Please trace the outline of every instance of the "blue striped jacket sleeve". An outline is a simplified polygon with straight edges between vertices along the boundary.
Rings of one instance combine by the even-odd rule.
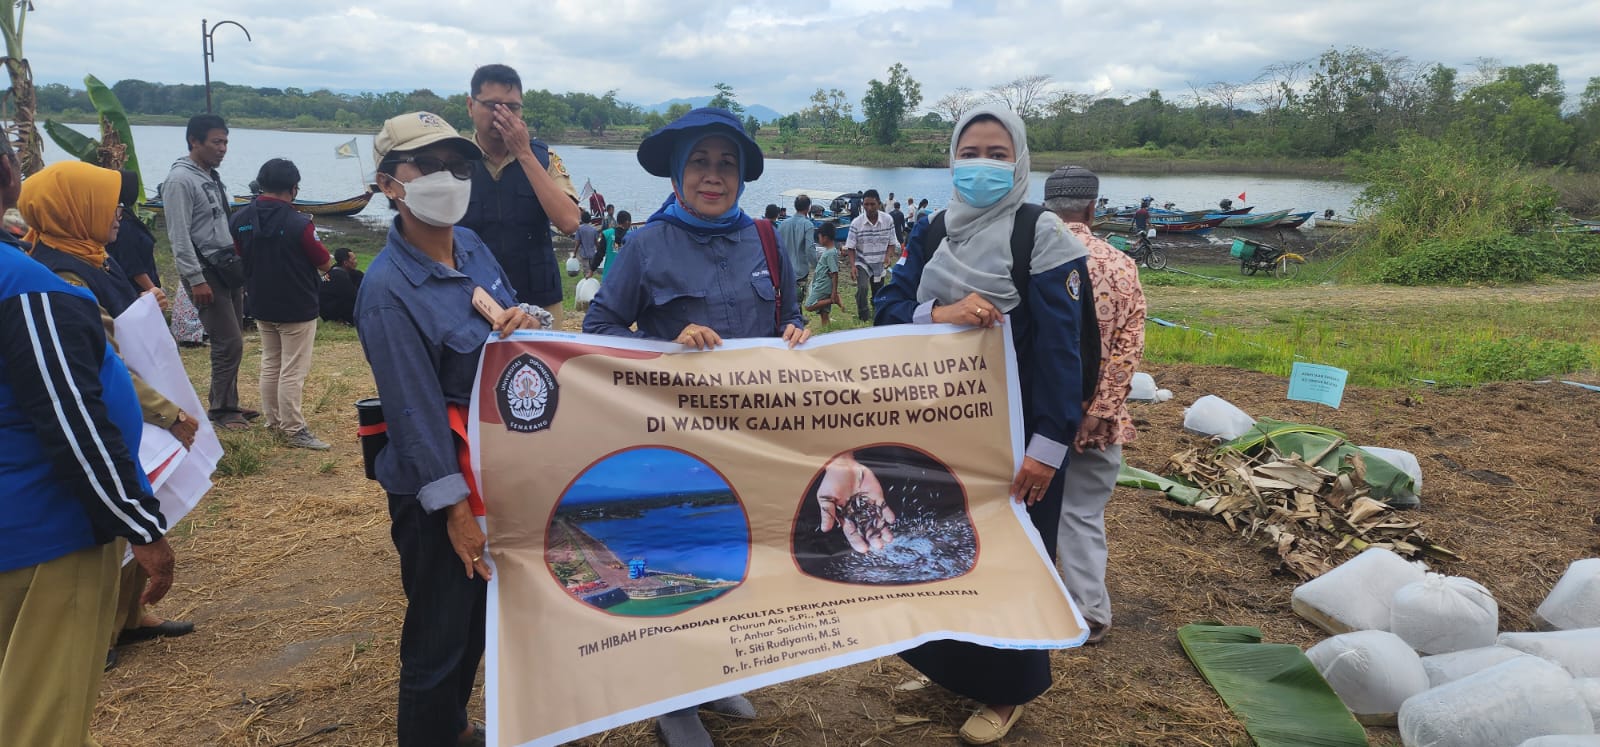
[[[166,522],[142,475],[140,467],[104,403],[101,371],[109,352],[98,308],[95,302],[62,293],[22,293],[0,303],[0,350],[17,406],[31,422],[53,464],[55,474],[64,481],[89,516],[97,543],[121,537],[141,546],[160,539],[167,530]],[[130,382],[127,394],[133,396]]]

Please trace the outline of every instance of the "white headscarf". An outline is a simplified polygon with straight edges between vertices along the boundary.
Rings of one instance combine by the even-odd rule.
[[[917,294],[919,302],[953,303],[975,291],[1006,313],[1020,304],[1020,295],[1011,278],[1012,256],[1010,242],[1017,210],[1025,202],[1029,187],[1030,159],[1024,122],[1012,111],[1004,106],[985,105],[968,112],[957,124],[951,139],[950,156],[953,168],[960,135],[976,117],[987,116],[998,120],[1011,136],[1016,157],[1013,186],[1007,194],[994,204],[980,209],[965,203],[957,192],[953,195],[944,215],[947,236],[939,248],[924,247],[933,256],[924,268]],[[1052,212],[1044,211],[1036,225],[1030,273],[1044,273],[1087,254],[1087,248],[1071,234]]]

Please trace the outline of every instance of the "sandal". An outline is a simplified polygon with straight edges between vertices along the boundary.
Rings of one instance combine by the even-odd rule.
[[[247,430],[251,427],[249,423],[240,413],[229,413],[213,418],[214,427],[232,431],[242,431]]]
[[[1004,738],[1020,719],[1025,708],[1021,705],[1017,705],[1013,709],[1009,719],[1001,719],[997,713],[988,706],[982,706],[971,715],[960,730],[959,736],[968,745],[983,745],[997,742]]]

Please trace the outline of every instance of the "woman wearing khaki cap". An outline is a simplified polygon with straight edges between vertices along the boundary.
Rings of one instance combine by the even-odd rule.
[[[514,330],[549,325],[548,313],[517,302],[505,274],[484,242],[471,230],[455,226],[467,209],[473,163],[482,152],[435,113],[413,112],[387,120],[374,142],[379,186],[397,212],[384,248],[368,269],[356,302],[357,331],[374,376],[387,424],[388,443],[376,457],[375,473],[386,492],[408,605],[402,631],[397,728],[401,747],[442,747],[485,744],[482,726],[469,722],[466,711],[484,649],[486,584],[491,572],[485,559],[481,501],[471,494],[460,464],[449,410],[468,406],[480,351],[491,330],[507,335]],[[504,308],[491,322],[474,309],[473,294],[479,287]]]

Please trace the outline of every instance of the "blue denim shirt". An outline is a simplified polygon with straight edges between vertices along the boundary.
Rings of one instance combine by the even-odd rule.
[[[724,338],[777,337],[788,324],[804,328],[795,291],[795,275],[780,247],[777,288],[784,288],[781,315],[777,310],[777,295],[756,228],[752,225],[728,235],[702,235],[665,221],[654,221],[629,233],[626,247],[620,250],[584,320],[584,332],[673,341],[690,322],[711,328]]]
[[[447,403],[469,404],[480,352],[492,327],[470,304],[474,288],[482,287],[504,307],[516,304],[509,281],[487,246],[471,229],[454,228],[454,270],[429,258],[403,238],[396,218],[385,245],[367,271],[357,297],[356,312],[358,334],[376,382],[387,426],[388,444],[378,455],[375,470],[380,484],[390,493],[415,496],[429,513],[462,501],[469,492],[460,470],[446,408]]]

